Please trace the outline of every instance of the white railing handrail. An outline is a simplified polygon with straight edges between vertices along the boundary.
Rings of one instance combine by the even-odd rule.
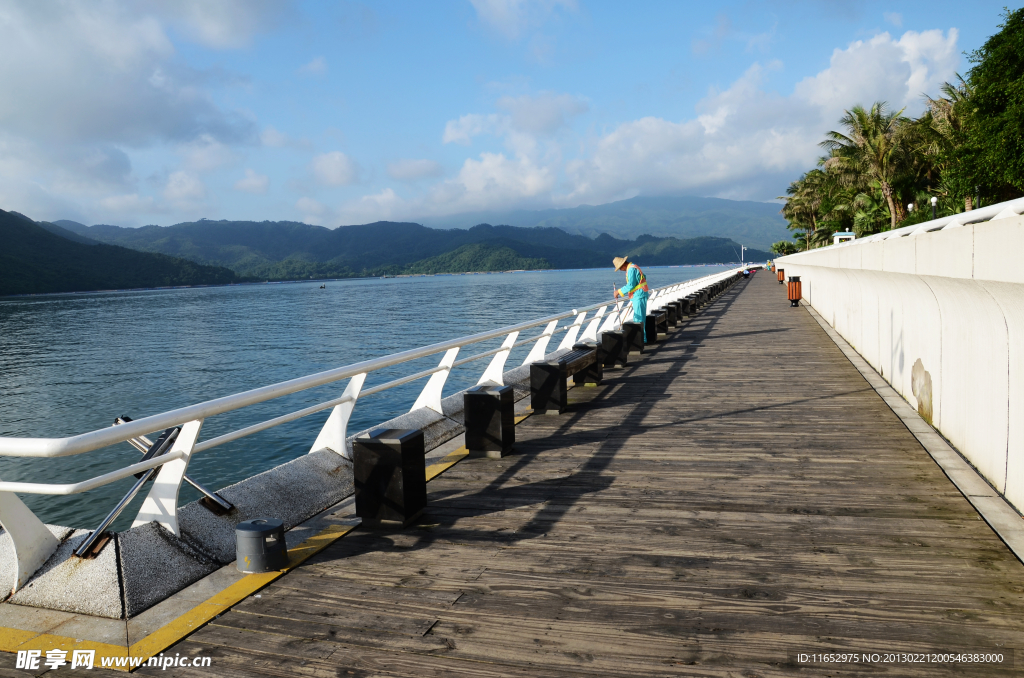
[[[0,456],[50,458],[77,455],[119,443],[155,431],[179,425],[188,421],[204,419],[252,405],[420,358],[538,326],[617,303],[613,300],[501,328],[441,342],[297,378],[149,416],[116,426],[61,438],[34,438],[0,437]],[[651,293],[696,286],[710,278],[721,277],[734,271],[730,270],[654,289]],[[304,416],[345,401],[341,399],[302,411]],[[258,424],[246,429],[246,435],[266,429]],[[209,449],[211,440],[196,444],[196,451]],[[418,378],[443,369],[437,368],[413,376]],[[6,483],[0,482],[3,490],[9,491]]]

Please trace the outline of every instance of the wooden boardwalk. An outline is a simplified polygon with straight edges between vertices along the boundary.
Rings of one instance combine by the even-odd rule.
[[[837,651],[864,653],[996,650],[1024,647],[1024,569],[805,310],[790,308],[779,285],[763,272],[737,286],[634,365],[608,373],[605,386],[569,391],[578,404],[573,414],[530,417],[517,428],[517,452],[502,460],[465,460],[429,484],[429,509],[419,525],[401,532],[355,531],[167,652],[213,656],[213,669],[172,670],[173,676],[563,676],[1015,675],[1013,668],[892,665],[799,666],[794,654]]]

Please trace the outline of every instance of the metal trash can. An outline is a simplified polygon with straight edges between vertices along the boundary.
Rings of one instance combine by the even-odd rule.
[[[288,560],[283,523],[280,519],[268,518],[244,521],[236,525],[236,566],[239,571],[245,573],[258,573],[281,570],[287,566]]]
[[[800,276],[790,276],[787,287],[787,295],[792,307],[798,307],[800,299],[802,298],[802,288]]]

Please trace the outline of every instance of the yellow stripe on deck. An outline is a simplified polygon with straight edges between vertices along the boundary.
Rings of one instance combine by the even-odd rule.
[[[101,657],[142,657],[140,664],[145,664],[147,660],[172,646],[213,619],[281,577],[353,530],[357,526],[331,525],[288,551],[289,561],[285,570],[255,574],[249,574],[129,647],[104,643],[80,640],[50,634],[0,627],[0,651],[15,653],[19,650],[48,650],[57,649],[70,651],[75,649],[96,650],[96,667],[101,666]],[[426,468],[426,481],[430,481],[469,455],[468,449],[464,445]],[[530,411],[514,419],[516,426],[531,415]],[[112,666],[113,670],[132,671],[126,667]]]

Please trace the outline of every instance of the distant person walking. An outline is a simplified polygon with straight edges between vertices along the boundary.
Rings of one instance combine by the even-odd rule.
[[[629,261],[627,257],[615,257],[612,262],[616,271],[626,271],[627,284],[620,289],[615,289],[615,298],[621,296],[631,300],[634,312],[633,321],[639,323],[643,329],[645,343],[647,342],[646,331],[646,310],[649,293],[649,288],[646,277],[639,267]]]

